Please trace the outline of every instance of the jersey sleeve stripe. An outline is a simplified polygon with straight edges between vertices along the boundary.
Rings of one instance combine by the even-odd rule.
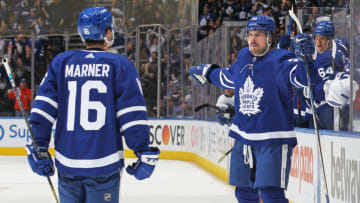
[[[146,107],[144,106],[135,106],[126,108],[123,109],[118,111],[116,115],[117,119],[118,118],[121,116],[130,112],[139,111],[145,111],[146,113]]]
[[[48,97],[44,96],[36,96],[35,99],[35,101],[40,100],[38,101],[43,101],[51,105],[55,108],[57,109],[58,105],[57,102]]]
[[[289,74],[291,84],[296,87],[298,88],[302,88],[307,87],[305,86],[299,82],[297,81],[295,73],[294,73],[298,65],[295,65],[291,70]]]
[[[227,77],[226,74],[225,75],[221,69],[220,73],[224,78],[226,82],[231,83],[229,84],[234,84],[234,82]]]
[[[71,159],[63,155],[59,152],[55,150],[55,157],[58,162],[67,167],[74,168],[94,168],[107,166],[109,165],[117,162],[124,158],[124,154],[122,150],[101,158],[95,159]]]
[[[122,126],[120,129],[120,133],[124,132],[126,130],[131,127],[138,125],[146,125],[146,126],[148,125],[148,121],[146,120],[135,120],[137,121],[132,121],[127,123],[123,125]]]
[[[223,87],[231,89],[235,89],[234,88],[232,84],[227,85],[229,84],[226,84],[224,83],[222,75],[225,75],[221,72],[220,71],[220,75],[219,79],[220,77],[220,82]],[[232,86],[228,86],[230,85],[231,85]]]
[[[35,113],[40,115],[46,119],[52,124],[54,123],[56,119],[53,117],[49,115],[49,114],[42,110],[37,108],[33,108],[31,111],[31,113]]]

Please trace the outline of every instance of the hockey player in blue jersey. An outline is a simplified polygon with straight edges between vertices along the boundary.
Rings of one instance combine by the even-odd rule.
[[[341,72],[345,72],[349,71],[350,64],[346,51],[346,42],[342,39],[338,40],[339,47],[335,50],[335,58],[333,58],[332,42],[334,39],[334,35],[335,31],[333,23],[330,21],[320,21],[315,27],[313,35],[315,42],[315,47],[317,52],[314,63],[319,80],[313,82],[315,90],[324,89],[324,85],[326,81],[331,80],[335,78],[336,73]],[[318,125],[319,129],[334,130],[334,108],[328,104],[325,100],[325,94],[314,94],[316,105],[316,112],[318,120]],[[297,92],[301,92],[304,94],[296,94],[300,96],[303,95],[307,100],[309,97],[309,92],[306,87],[297,90]],[[345,130],[346,128],[346,124],[344,123],[339,127]],[[313,127],[312,119],[310,119],[310,127]],[[342,114],[347,114],[345,109]]]
[[[293,87],[306,86],[307,80],[305,71],[304,58],[308,57],[310,70],[313,71],[313,64],[311,59],[314,49],[312,38],[307,34],[301,34],[296,36],[295,50],[296,54],[283,49],[273,49],[274,40],[275,24],[273,20],[266,16],[254,16],[249,20],[246,28],[249,47],[243,48],[239,53],[235,62],[227,69],[208,64],[190,67],[189,71],[193,78],[201,84],[210,83],[220,87],[235,90],[235,117],[228,135],[236,139],[231,157],[230,176],[230,184],[236,186],[235,195],[239,203],[259,203],[259,193],[264,203],[283,203],[288,202],[284,194],[288,181],[292,149],[297,143],[294,127],[293,116]]]
[[[56,120],[55,145],[55,164],[58,170],[58,187],[61,203],[78,203],[119,202],[120,175],[124,165],[123,136],[128,147],[133,149],[139,160],[132,165],[127,167],[126,171],[140,180],[150,177],[159,158],[159,150],[149,146],[149,127],[147,123],[146,107],[138,75],[134,66],[126,57],[106,52],[114,40],[114,24],[111,12],[102,7],[92,7],[84,10],[80,13],[78,21],[78,31],[86,46],[86,50],[71,50],[58,55],[52,60],[47,73],[39,87],[31,112],[30,122],[36,139],[43,157],[37,157],[32,143],[26,146],[28,153],[28,160],[34,173],[44,176],[50,176],[54,174],[53,163],[48,151],[53,125]]]

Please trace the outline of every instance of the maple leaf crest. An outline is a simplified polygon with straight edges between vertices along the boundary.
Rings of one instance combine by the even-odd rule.
[[[249,75],[245,81],[243,88],[240,88],[239,91],[240,106],[239,111],[243,114],[250,116],[258,113],[261,112],[259,102],[260,102],[264,92],[262,88],[255,88],[253,81]]]

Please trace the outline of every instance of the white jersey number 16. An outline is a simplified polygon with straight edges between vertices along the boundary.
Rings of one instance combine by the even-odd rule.
[[[81,87],[80,110],[80,124],[84,130],[98,130],[105,125],[106,109],[102,102],[98,101],[90,101],[90,90],[97,90],[98,93],[107,93],[107,86],[101,81],[86,81]],[[67,131],[74,131],[76,106],[77,85],[77,81],[68,81],[68,85],[69,95],[67,115],[68,116],[67,125]],[[89,121],[89,110],[95,110],[97,116],[95,121]]]

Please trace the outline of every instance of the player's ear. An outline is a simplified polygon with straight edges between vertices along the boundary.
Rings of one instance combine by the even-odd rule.
[[[112,33],[112,32],[110,28],[107,28],[106,30],[106,34],[105,32],[106,36],[107,40],[108,38],[108,41],[111,41],[113,36]]]

